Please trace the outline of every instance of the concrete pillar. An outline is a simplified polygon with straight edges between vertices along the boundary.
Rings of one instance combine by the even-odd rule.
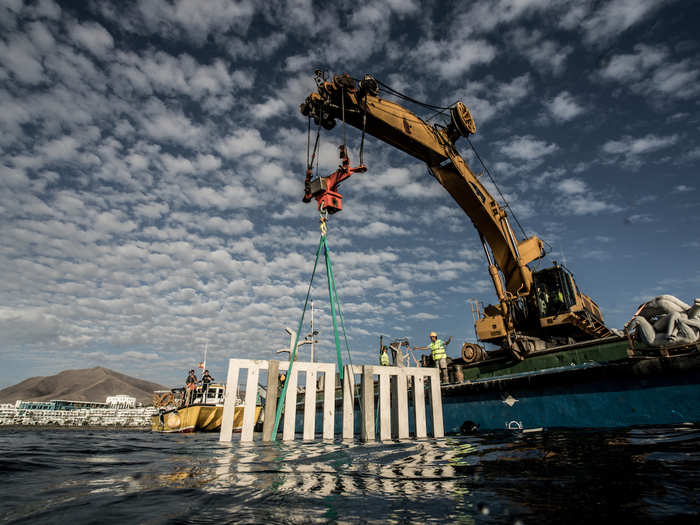
[[[334,440],[335,408],[335,366],[330,369],[327,369],[324,374],[324,393],[323,416],[323,440]]]
[[[266,442],[272,441],[271,440],[275,420],[277,405],[277,399],[279,388],[279,366],[280,362],[277,360],[270,360],[268,367],[268,377],[267,381],[266,394],[264,418],[262,440]]]
[[[416,438],[423,438],[427,437],[426,423],[425,388],[425,384],[424,377],[417,373],[414,377],[413,398],[414,407],[415,425]]]
[[[361,439],[364,441],[375,441],[374,403],[373,367],[365,364],[362,368],[361,398],[362,410],[361,433]]]
[[[430,402],[432,411],[433,431],[433,437],[438,438],[444,437],[444,429],[442,408],[440,384],[440,370],[436,368],[431,371],[430,380]]]
[[[354,385],[355,383],[353,367],[350,365],[344,365],[343,392],[343,414],[342,437],[344,439],[353,439],[354,435]]]
[[[222,423],[220,431],[220,442],[230,442],[232,438],[233,425],[237,387],[239,372],[239,367],[235,364],[234,360],[229,360],[229,367],[227,377],[226,388],[224,400],[224,405],[222,417]]]
[[[316,393],[316,377],[317,373],[315,368],[309,368],[306,373],[306,383],[304,409],[303,440],[313,440],[315,436]]]
[[[380,440],[385,441],[391,439],[391,424],[390,387],[389,383],[390,379],[389,375],[385,373],[380,373],[379,378],[379,394],[380,426]]]
[[[267,364],[265,361],[253,360],[248,369],[248,374],[246,386],[246,393],[244,405],[244,409],[241,436],[241,442],[248,442],[253,440],[253,434],[255,423],[256,404],[257,396],[258,382],[260,367],[262,363]]]

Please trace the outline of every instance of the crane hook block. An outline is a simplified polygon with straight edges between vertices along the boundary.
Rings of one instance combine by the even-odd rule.
[[[311,171],[307,169],[303,202],[310,202],[312,198],[316,199],[319,210],[324,210],[331,214],[337,213],[342,210],[342,196],[338,189],[339,184],[344,180],[348,178],[354,173],[362,173],[367,171],[367,167],[363,165],[355,167],[350,167],[350,163],[345,146],[341,145],[339,148],[341,163],[337,170],[333,173],[326,177],[317,177],[311,181]]]

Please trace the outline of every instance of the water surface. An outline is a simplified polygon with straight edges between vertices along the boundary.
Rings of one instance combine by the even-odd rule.
[[[432,440],[367,444],[343,442],[242,443],[219,444],[217,434],[172,435],[137,431],[0,428],[0,523],[133,523],[158,524],[293,523],[448,523],[479,524],[590,523],[595,520],[643,523],[696,523],[700,508],[696,487],[700,487],[700,425],[616,430],[550,430],[539,432],[494,432]]]

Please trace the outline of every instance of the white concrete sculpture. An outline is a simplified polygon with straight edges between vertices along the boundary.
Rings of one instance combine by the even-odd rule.
[[[697,341],[700,337],[700,298],[695,299],[692,307],[672,295],[661,295],[642,305],[634,316],[625,326],[630,333],[635,333],[639,340],[651,346],[662,346],[670,344],[685,344]]]

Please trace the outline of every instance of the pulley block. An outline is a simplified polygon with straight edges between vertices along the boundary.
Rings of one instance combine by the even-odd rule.
[[[475,134],[476,128],[474,120],[468,108],[462,101],[458,101],[455,105],[450,108],[451,114],[451,120],[452,124],[462,137],[466,137],[471,134]]]

